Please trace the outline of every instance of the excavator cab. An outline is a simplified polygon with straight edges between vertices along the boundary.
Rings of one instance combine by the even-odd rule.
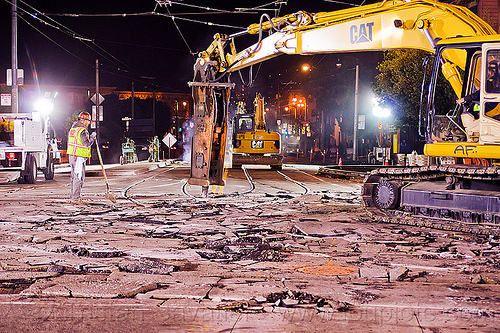
[[[255,129],[253,118],[253,117],[254,116],[245,114],[243,115],[237,115],[235,119],[236,131],[237,132],[250,131],[254,131]]]
[[[472,38],[458,38],[451,43],[439,45],[436,53],[437,57],[434,64],[433,75],[430,81],[428,99],[426,145],[424,151],[427,156],[449,156],[457,158],[474,159],[500,159],[500,150],[495,145],[500,144],[500,77],[498,73],[498,64],[500,60],[500,43],[481,43]],[[458,98],[464,98],[466,102],[462,104],[457,104]]]
[[[500,43],[483,44],[482,68],[485,70],[482,73],[481,90],[482,92],[480,100],[480,106],[483,118],[480,124],[479,135],[480,133],[480,142],[487,144],[497,145],[500,144],[500,79],[498,71],[498,65],[500,62]]]

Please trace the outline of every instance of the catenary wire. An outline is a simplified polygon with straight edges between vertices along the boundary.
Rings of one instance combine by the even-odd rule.
[[[43,24],[59,31],[81,42],[93,51],[111,63],[113,63],[114,60],[130,70],[130,71],[135,72],[133,68],[120,60],[100,46],[95,43],[95,40],[87,38],[75,32],[54,20],[28,4],[26,5],[49,20],[55,23],[50,23],[38,16],[20,7],[17,7],[18,11],[28,15],[30,17]],[[77,59],[94,68],[95,65],[81,58],[54,40],[37,28],[21,15],[17,15],[21,19],[36,31],[53,43]],[[117,67],[109,66],[109,68],[113,68],[117,72],[113,72],[102,68],[103,71],[112,75],[119,76],[145,83],[150,84],[152,83],[149,81],[143,80],[146,76],[135,73],[136,76],[125,76],[119,73],[116,73],[124,70]],[[6,2],[12,5],[11,0],[3,0]],[[160,87],[160,84],[155,86]],[[91,45],[87,44],[91,42]],[[95,49],[91,46],[95,46]]]

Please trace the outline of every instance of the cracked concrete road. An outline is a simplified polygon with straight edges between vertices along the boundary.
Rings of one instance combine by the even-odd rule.
[[[54,181],[39,180],[36,185],[0,184],[0,331],[5,332],[138,332],[328,332],[335,331],[382,332],[496,332],[500,323],[500,240],[490,237],[382,223],[369,216],[359,204],[360,183],[319,177],[312,166],[285,166],[282,173],[261,168],[247,168],[247,174],[253,182],[253,190],[243,170],[229,170],[225,188],[210,188],[210,197],[202,198],[199,188],[184,186],[190,170],[185,164],[140,163],[108,168],[111,191],[118,201],[115,205],[106,199],[104,181],[97,168],[89,167],[83,195],[88,205],[70,206],[67,168],[59,167]]]

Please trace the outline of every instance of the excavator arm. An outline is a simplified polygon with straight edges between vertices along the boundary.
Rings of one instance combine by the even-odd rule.
[[[433,52],[436,40],[461,36],[478,36],[496,34],[492,28],[468,9],[430,0],[419,0],[410,2],[398,1],[385,1],[380,3],[344,10],[311,14],[303,11],[250,26],[244,31],[230,36],[217,34],[209,48],[200,54],[198,61],[216,60],[219,73],[235,71],[283,54],[295,54],[306,55],[322,53],[365,51],[376,51],[392,49],[413,48]],[[259,34],[259,41],[237,53],[233,39],[243,34]],[[450,53],[449,60],[462,68],[465,64],[461,62],[461,58]],[[269,36],[262,39],[262,33],[268,29],[274,32]]]
[[[377,51],[393,49],[419,49],[434,53],[436,44],[439,40],[462,36],[480,36],[496,34],[494,30],[482,20],[466,8],[428,0],[417,0],[413,1],[385,1],[375,4],[337,11],[315,13],[299,12],[281,17],[266,20],[262,17],[258,24],[251,25],[244,31],[231,35],[216,34],[212,43],[206,50],[200,53],[194,67],[195,79],[189,83],[193,88],[195,99],[195,127],[198,120],[200,126],[194,131],[190,183],[206,186],[210,184],[223,185],[222,170],[209,170],[213,167],[223,168],[223,156],[222,149],[217,155],[218,163],[209,163],[212,153],[209,147],[214,144],[220,147],[225,145],[215,139],[225,137],[219,133],[225,129],[225,125],[217,121],[224,119],[220,113],[226,114],[226,110],[210,108],[210,105],[228,105],[224,103],[213,103],[214,92],[228,87],[230,73],[284,54],[299,55],[367,51]],[[465,69],[465,56],[458,51],[448,51],[443,54],[442,58],[445,63],[442,68],[445,75],[458,96],[462,90],[462,83],[457,69]],[[240,51],[236,50],[234,39],[245,34],[258,34],[258,42]],[[228,97],[229,89],[217,95]],[[262,35],[267,31],[272,33],[266,37]],[[192,172],[202,170],[202,164],[207,168],[201,172]],[[212,173],[220,176],[209,178]],[[201,100],[213,102],[207,104]]]

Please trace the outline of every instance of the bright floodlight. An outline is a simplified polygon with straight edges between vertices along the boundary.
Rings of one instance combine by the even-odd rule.
[[[373,106],[373,110],[372,112],[374,116],[381,118],[386,118],[390,116],[391,114],[391,109],[382,107],[380,106],[380,102],[378,98],[373,98],[372,101]]]
[[[37,99],[34,104],[34,110],[41,113],[48,114],[52,112],[54,106],[52,100],[44,97]]]
[[[388,108],[384,108],[379,106],[375,106],[373,109],[373,112],[374,116],[382,118],[386,118],[390,116],[391,114],[391,110]]]

